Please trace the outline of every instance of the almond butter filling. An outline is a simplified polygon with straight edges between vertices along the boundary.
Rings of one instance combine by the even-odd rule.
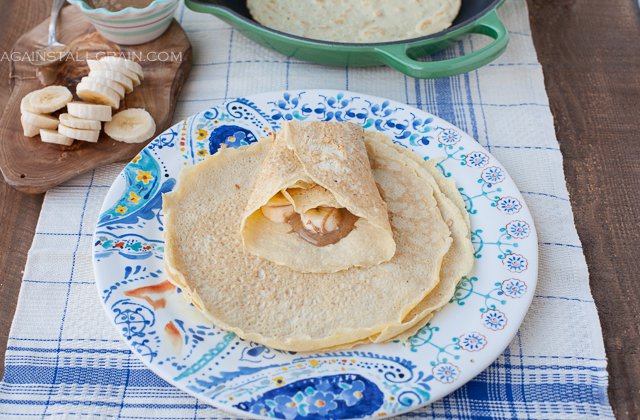
[[[278,193],[266,205],[261,207],[262,215],[276,224],[288,223],[291,227],[291,232],[299,235],[302,239],[315,246],[322,247],[336,243],[349,234],[355,227],[355,223],[359,218],[344,208],[324,207],[319,207],[308,210],[302,214],[296,213],[293,206],[282,193]]]
[[[292,231],[299,235],[299,237],[315,246],[322,247],[336,243],[348,235],[355,227],[355,223],[359,218],[344,208],[340,209],[332,208],[330,210],[337,214],[336,219],[335,229],[331,230],[322,227],[327,223],[327,219],[319,228],[315,225],[311,228],[308,223],[304,223],[300,214],[294,212],[289,218],[287,222],[291,225]],[[328,209],[330,208],[320,208],[323,209]]]

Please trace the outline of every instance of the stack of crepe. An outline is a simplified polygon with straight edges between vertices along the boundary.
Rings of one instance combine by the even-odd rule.
[[[351,347],[363,343],[379,343],[414,334],[453,296],[457,282],[471,271],[474,259],[468,217],[461,197],[454,183],[441,175],[432,161],[424,161],[412,152],[392,143],[383,134],[366,131],[352,123],[298,122],[285,124],[276,136],[239,149],[224,149],[197,165],[183,170],[176,189],[162,198],[165,220],[165,266],[167,275],[214,324],[237,335],[277,349],[303,351]]]
[[[351,1],[339,0],[247,0],[246,4],[253,18],[265,26],[283,32],[307,38],[336,42],[363,43],[385,42],[403,40],[429,35],[450,27],[458,14],[462,4],[461,0],[362,0]]]

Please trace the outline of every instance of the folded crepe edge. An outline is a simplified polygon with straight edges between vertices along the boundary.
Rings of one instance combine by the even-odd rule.
[[[436,167],[437,161],[420,159],[418,155],[407,148],[396,145],[382,133],[372,132],[367,140],[371,142],[376,142],[384,147],[389,148],[408,159],[400,162],[413,170],[416,175],[430,185],[434,192],[434,197],[438,203],[438,207],[445,222],[450,223],[451,236],[454,242],[444,257],[442,266],[454,271],[448,275],[452,278],[443,278],[442,267],[440,274],[440,280],[430,293],[407,313],[402,323],[386,331],[381,332],[379,336],[370,338],[376,343],[389,341],[394,336],[400,334],[406,336],[414,335],[419,329],[415,327],[425,325],[432,316],[446,305],[455,292],[455,288],[461,279],[472,271],[474,263],[474,250],[470,238],[470,220],[463,201],[459,194],[453,192],[458,190],[454,181],[446,179]],[[435,302],[428,302],[433,299],[433,292],[444,287],[448,289],[439,291],[444,298]],[[456,265],[452,268],[444,262],[451,257],[453,252],[457,252]],[[454,226],[456,217],[460,217],[461,221],[464,225],[464,236],[457,231],[463,226]],[[414,329],[413,334],[402,333],[401,330],[408,331]],[[420,307],[428,303],[432,304],[430,306]],[[447,211],[453,212],[449,217]],[[416,314],[416,308],[420,309]]]
[[[214,155],[209,156],[197,164],[192,166],[183,168],[180,172],[176,186],[172,191],[162,194],[162,200],[161,213],[165,220],[165,225],[169,224],[171,219],[177,215],[171,210],[175,205],[176,199],[181,197],[186,192],[178,187],[186,178],[191,176],[192,172],[196,171],[197,166],[201,164],[214,164],[218,162],[221,156],[225,156],[242,154],[248,147],[256,147],[256,145],[246,145],[238,148],[233,148],[223,147]],[[177,265],[169,251],[173,245],[174,240],[169,229],[163,229],[163,238],[165,251],[163,255],[163,266],[168,280],[175,286],[180,288],[186,301],[192,304],[203,313],[207,314],[205,306],[196,290],[189,285],[184,274],[177,269]],[[269,142],[269,138],[265,138],[257,142],[262,146]]]
[[[244,250],[279,265],[287,266],[292,269],[303,272],[320,272],[331,273],[354,267],[363,267],[381,264],[392,259],[396,251],[396,246],[388,215],[388,210],[375,182],[364,142],[364,130],[358,125],[351,123],[312,122],[286,122],[272,140],[272,148],[267,154],[256,177],[257,178],[243,214],[240,229]],[[365,261],[346,263],[335,262],[325,266],[311,267],[288,255],[283,254],[277,259],[268,255],[250,240],[247,225],[248,220],[277,194],[295,186],[300,181],[319,185],[332,194],[338,204],[360,218],[356,225],[365,222],[371,225],[378,233],[379,238],[372,242],[376,249],[375,258]],[[329,182],[320,180],[310,172],[308,164],[293,144],[295,135],[292,131],[300,128],[305,130],[316,124],[320,132],[325,135],[327,130],[340,131],[334,128],[338,125],[360,131],[360,144],[354,146],[366,160],[366,164],[359,167],[361,174],[356,182],[364,182],[368,197],[374,197],[374,203],[363,200],[356,202],[347,198],[349,194],[346,188],[341,192]],[[304,247],[312,245],[300,239],[300,245]],[[346,170],[350,169],[350,165],[343,165]],[[338,140],[337,145],[343,140],[336,135]],[[339,185],[342,181],[335,180]],[[328,245],[327,250],[334,245]]]

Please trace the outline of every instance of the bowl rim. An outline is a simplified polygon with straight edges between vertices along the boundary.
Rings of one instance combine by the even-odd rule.
[[[103,15],[111,17],[120,17],[130,13],[143,14],[154,10],[159,6],[179,2],[179,0],[154,0],[149,4],[143,8],[138,8],[130,6],[127,7],[118,11],[113,11],[109,10],[104,7],[95,8],[90,6],[85,0],[67,0],[67,2],[78,7],[85,13],[93,15]]]

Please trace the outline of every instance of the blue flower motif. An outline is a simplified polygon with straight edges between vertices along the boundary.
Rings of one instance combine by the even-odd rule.
[[[452,364],[448,363],[440,363],[435,366],[432,371],[435,379],[445,384],[449,384],[455,381],[459,375],[460,371],[459,368]]]
[[[283,415],[287,419],[292,419],[300,414],[299,409],[299,404],[290,397],[286,395],[278,395],[273,399],[276,405],[274,411]]]
[[[528,263],[527,259],[523,256],[519,254],[509,254],[503,259],[503,263],[509,271],[515,272],[519,273],[525,271],[528,267]]]
[[[241,356],[239,360],[254,363],[258,363],[265,359],[272,359],[277,356],[272,352],[272,350],[264,346],[251,342],[248,347],[244,348],[242,352]]]
[[[350,384],[345,383],[341,383],[340,386],[343,390],[340,394],[338,398],[344,400],[346,404],[350,407],[356,404],[363,398],[364,394],[365,385],[361,380],[356,380]]]
[[[475,332],[471,332],[463,335],[459,337],[458,343],[461,349],[471,352],[479,351],[483,349],[487,344],[487,340],[485,336],[479,333]]]
[[[269,412],[269,408],[263,403],[259,402],[261,403],[257,403],[252,406],[251,405],[250,411],[251,413],[263,416],[268,416]]]
[[[479,152],[473,152],[467,155],[465,159],[466,164],[472,167],[482,168],[488,164],[489,160],[488,156],[485,153],[477,151]]]
[[[354,98],[345,97],[343,92],[341,92],[336,95],[336,97],[319,95],[324,98],[327,105],[332,108],[337,109],[342,109],[346,107],[353,102]]]
[[[501,287],[502,292],[507,296],[514,298],[518,298],[522,296],[526,293],[527,289],[526,283],[519,279],[511,278],[513,279],[508,279],[502,282]]]
[[[175,140],[178,136],[178,132],[171,128],[168,133],[162,134],[159,136],[146,147],[151,150],[161,149],[167,147],[167,148],[175,146]]]
[[[516,220],[515,221],[509,222],[506,226],[507,233],[511,236],[516,239],[521,239],[526,238],[529,234],[531,229],[527,222]]]
[[[359,102],[361,98],[348,96],[343,93],[338,93],[334,96],[328,96],[320,95],[321,99],[306,103],[301,99],[306,92],[302,92],[295,96],[285,92],[282,98],[268,103],[271,107],[270,113],[273,120],[278,121],[303,120],[312,117],[321,121],[350,121],[362,125],[364,129],[374,128],[379,131],[387,132],[397,140],[407,140],[413,146],[430,144],[434,137],[429,134],[436,128],[431,126],[434,120],[432,117],[420,118],[413,114],[408,118],[394,118],[395,114],[403,112],[405,108],[394,108],[387,100],[379,104],[364,100],[364,104]],[[447,145],[459,142],[462,134],[452,129],[440,129],[443,145]]]
[[[486,327],[494,331],[500,330],[504,329],[507,323],[507,319],[506,315],[502,312],[496,309],[492,309],[487,311],[483,313],[481,317],[483,322]]]
[[[459,133],[456,131],[452,129],[444,129],[439,133],[438,138],[439,142],[445,145],[453,145],[459,142],[461,137]]]
[[[330,392],[331,392],[332,388],[333,388],[330,382],[324,380],[319,382],[315,385],[315,391]],[[313,392],[308,392],[309,395],[313,394],[311,393]]]
[[[522,204],[516,199],[512,197],[504,197],[499,199],[497,205],[499,210],[507,214],[515,214],[519,212],[522,208]]]
[[[235,148],[257,142],[257,139],[253,133],[247,129],[236,125],[222,125],[212,130],[209,136],[208,142],[209,144],[209,154],[214,155],[224,143],[229,147]],[[202,149],[202,157],[206,156],[206,150]],[[203,142],[199,147],[206,147]]]
[[[484,169],[481,175],[482,180],[484,180],[488,184],[493,185],[491,184],[496,184],[504,181],[505,177],[504,172],[500,168],[496,167],[489,167]]]
[[[337,408],[337,404],[334,396],[331,392],[326,392],[319,391],[307,396],[306,401],[308,404],[308,409],[310,414],[317,414],[321,416],[325,416],[329,414],[328,413]]]
[[[112,306],[112,310],[114,314],[114,322],[121,330],[127,340],[132,340],[132,338],[144,338],[148,332],[146,330],[148,326],[152,326],[155,322],[155,313],[146,306],[133,302],[129,299],[122,299],[115,302]]]
[[[247,136],[245,132],[240,131],[236,131],[238,132],[233,133],[233,135],[229,136],[225,139],[225,143],[229,146],[235,148],[237,148],[241,146],[247,142],[243,143],[244,142]]]
[[[308,105],[302,104],[300,100],[302,95],[304,92],[294,96],[287,92],[285,92],[282,99],[280,99],[274,102],[269,102],[269,104],[273,105],[271,118],[276,121],[281,120],[285,120],[290,121],[294,119],[303,120],[307,118],[313,111]]]

